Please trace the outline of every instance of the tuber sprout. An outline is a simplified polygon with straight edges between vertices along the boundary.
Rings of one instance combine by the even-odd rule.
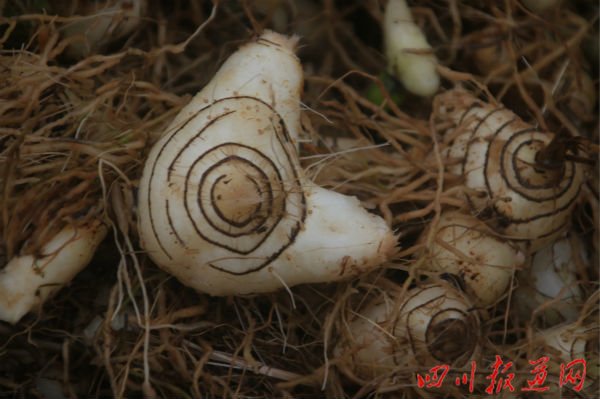
[[[385,49],[389,72],[397,77],[409,91],[420,96],[431,96],[438,90],[440,79],[436,69],[437,61],[432,49],[422,31],[414,22],[409,8],[404,0],[389,0],[385,11],[383,25],[384,29]]]

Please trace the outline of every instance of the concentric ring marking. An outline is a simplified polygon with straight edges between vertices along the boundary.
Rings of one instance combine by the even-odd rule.
[[[194,253],[195,248],[189,248],[183,240],[191,240],[189,232],[183,223],[188,223],[198,236],[207,242],[232,253],[223,258],[227,263],[217,259],[207,262],[208,266],[230,274],[239,275],[250,273],[261,269],[278,257],[295,239],[306,217],[306,200],[299,182],[298,162],[291,152],[295,150],[283,120],[270,105],[259,99],[244,96],[220,99],[195,112],[165,138],[156,151],[150,170],[148,190],[146,197],[151,231],[165,256],[172,260],[176,245]],[[212,133],[206,131],[209,127],[230,117],[236,118],[243,117],[236,110],[241,101],[248,102],[243,106],[248,110],[248,105],[265,108],[271,116],[261,119],[269,124],[273,141],[265,154],[250,145],[254,133],[250,130],[246,144],[227,142],[214,146],[192,161],[193,148],[203,148],[203,144]],[[278,237],[287,237],[287,241],[265,250],[259,249],[276,228]],[[188,128],[182,137],[177,134],[196,121],[205,121],[193,133]],[[176,208],[184,210],[188,222],[173,218]],[[165,188],[166,197],[161,199],[152,187]],[[165,234],[162,224],[160,232],[156,219],[168,226]],[[158,170],[157,165],[166,163],[167,168]],[[248,195],[244,198],[236,198],[237,193]],[[182,171],[183,165],[189,165],[188,171]],[[207,166],[206,170],[200,171],[199,166]],[[242,173],[232,176],[235,169]],[[176,154],[166,159],[168,152]],[[174,147],[173,151],[164,151],[169,147]],[[227,186],[235,183],[236,187]],[[210,140],[215,141],[214,134]]]
[[[192,171],[197,168],[205,170],[198,185],[198,191],[197,204],[209,225],[213,228],[226,236],[234,238],[254,233],[258,234],[257,230],[264,225],[267,220],[271,220],[266,230],[263,229],[263,240],[257,241],[255,246],[246,250],[241,250],[204,237],[208,241],[239,254],[247,254],[251,252],[266,239],[266,237],[284,215],[286,207],[282,176],[274,163],[258,151],[250,147],[234,143],[224,143],[199,156],[192,165],[186,178],[186,186],[191,183],[187,180]],[[250,171],[254,172],[258,178],[263,181],[263,194],[257,210],[264,209],[262,215],[257,214],[253,220],[252,215],[248,215],[250,221],[240,226],[230,223],[224,226],[216,217],[227,223],[218,205],[219,201],[202,193],[214,192],[214,186],[210,178],[213,173],[219,175],[211,179],[215,181],[221,178],[219,171],[224,166],[232,163],[244,165]],[[189,210],[188,215],[194,224],[199,235],[205,236],[197,222]],[[248,157],[259,159],[263,169],[257,167],[256,164],[244,157],[244,153]],[[274,197],[273,192],[283,193]],[[206,169],[203,163],[210,163]],[[226,155],[230,153],[235,153],[238,155]]]

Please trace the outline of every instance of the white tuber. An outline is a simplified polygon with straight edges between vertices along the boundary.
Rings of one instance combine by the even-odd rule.
[[[368,213],[356,199],[315,186],[305,175],[298,160],[297,143],[300,132],[300,96],[303,79],[301,66],[294,52],[297,39],[267,31],[256,40],[243,46],[227,60],[207,86],[183,109],[151,151],[145,166],[139,189],[139,228],[142,245],[156,264],[196,290],[214,295],[246,294],[272,291],[302,283],[333,281],[353,276],[376,267],[386,260],[395,246],[396,239],[382,218]]]
[[[50,296],[72,280],[90,261],[97,247],[106,235],[107,230],[104,224],[96,221],[86,226],[76,227],[70,226],[66,227],[44,246],[39,257],[32,255],[19,256],[11,259],[4,269],[0,270],[0,320],[16,323],[27,313],[42,303]]]
[[[434,107],[440,123],[451,123],[455,126],[446,132],[445,139],[449,147],[446,154],[449,171],[464,178],[465,192],[474,212],[504,237],[519,242],[522,247],[532,252],[553,241],[568,229],[571,218],[571,211],[578,200],[585,175],[583,164],[563,158],[552,159],[552,167],[539,162],[539,155],[552,141],[555,135],[540,130],[524,122],[512,112],[502,106],[485,103],[462,89],[454,89],[435,97]]]
[[[446,273],[457,276],[463,287],[475,305],[485,307],[492,305],[504,295],[509,287],[514,272],[522,267],[525,260],[524,254],[513,244],[499,237],[488,227],[475,217],[457,212],[447,212],[442,214],[433,236],[432,242],[428,249],[429,255],[422,269],[437,272],[441,274]],[[423,240],[426,240],[430,233],[430,228],[423,233]]]
[[[522,271],[519,280],[519,287],[513,294],[514,307],[524,319],[529,319],[534,310],[540,310],[546,325],[553,325],[562,322],[574,322],[579,316],[579,306],[582,299],[583,293],[577,281],[577,269],[576,256],[587,266],[587,257],[583,250],[583,243],[575,234],[569,237],[562,238],[536,252],[533,257],[530,269]]]
[[[383,25],[384,29],[385,51],[388,62],[388,70],[398,78],[409,91],[420,96],[431,96],[438,90],[440,79],[436,69],[437,61],[432,49],[422,31],[414,22],[409,8],[404,0],[389,0],[385,11]]]
[[[449,284],[441,282],[411,289],[402,296],[401,286],[384,293],[370,303],[347,324],[347,330],[333,352],[338,356],[348,356],[350,362],[349,367],[356,376],[366,380],[384,377],[388,379],[388,383],[392,383],[394,374],[405,371],[426,368],[441,364],[463,367],[472,359],[476,358],[480,352],[479,343],[480,325],[479,318],[471,303],[458,291]]]
[[[598,380],[600,368],[600,359],[598,351],[599,335],[600,329],[597,324],[586,326],[575,323],[570,324],[562,324],[551,329],[539,331],[533,339],[532,346],[539,355],[547,356],[552,359],[554,364],[563,363],[565,364],[576,359],[584,359],[587,364],[587,378],[593,380]],[[551,370],[556,372],[559,370]]]
[[[583,376],[583,389],[579,394],[571,389],[580,381],[579,377],[575,379],[575,384],[564,384],[557,393],[558,384],[548,384],[550,388],[547,392],[552,398],[567,398],[575,397],[588,398],[597,396],[587,396],[585,392],[595,392],[600,378],[600,358],[599,347],[600,339],[599,335],[600,331],[595,314],[592,319],[582,324],[580,320],[573,323],[559,325],[550,329],[537,331],[528,338],[527,346],[530,350],[526,357],[532,360],[547,356],[548,360],[546,366],[548,375],[561,376],[561,382],[567,381],[563,378],[570,372]],[[576,361],[572,368],[568,367],[569,362]]]

